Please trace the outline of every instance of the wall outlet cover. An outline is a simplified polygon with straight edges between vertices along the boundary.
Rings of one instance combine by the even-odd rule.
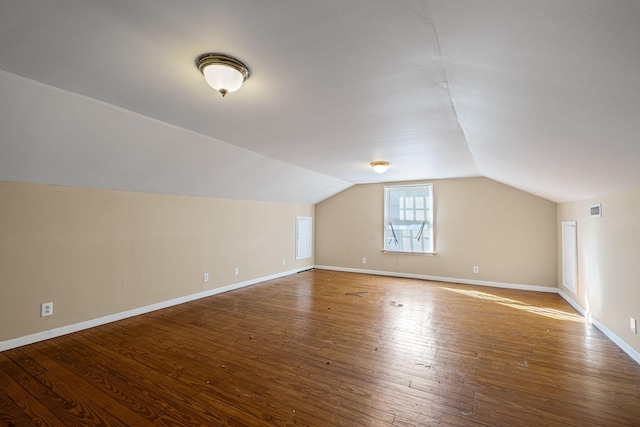
[[[52,315],[53,313],[53,302],[47,302],[49,303],[45,303],[41,304],[41,309],[40,316],[43,317],[47,317]]]

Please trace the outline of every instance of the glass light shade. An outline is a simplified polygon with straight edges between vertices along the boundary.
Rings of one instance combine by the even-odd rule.
[[[203,74],[206,81],[210,86],[219,91],[224,93],[237,91],[241,86],[244,81],[244,77],[242,73],[235,69],[229,66],[220,64],[207,65],[203,70]]]
[[[196,63],[198,68],[202,73],[207,83],[222,94],[223,98],[229,92],[237,91],[249,76],[249,71],[247,67],[244,63],[237,59],[227,55],[219,53],[208,53],[200,56]]]
[[[389,163],[387,162],[372,162],[371,165],[374,171],[380,174],[386,172],[389,167]]]

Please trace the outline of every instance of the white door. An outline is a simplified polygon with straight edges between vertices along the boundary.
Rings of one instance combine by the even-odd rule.
[[[312,217],[296,217],[296,260],[312,257]]]
[[[563,283],[568,289],[577,294],[577,225],[575,221],[562,221],[562,252],[563,274]]]

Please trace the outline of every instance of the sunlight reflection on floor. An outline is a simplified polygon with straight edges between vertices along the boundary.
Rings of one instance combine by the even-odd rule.
[[[488,293],[472,290],[456,289],[452,288],[442,287],[442,289],[481,299],[491,301],[501,305],[543,316],[555,319],[577,322],[585,322],[585,320],[582,316],[573,313],[569,313],[559,310],[550,308],[533,306],[523,302],[511,299],[493,295]]]

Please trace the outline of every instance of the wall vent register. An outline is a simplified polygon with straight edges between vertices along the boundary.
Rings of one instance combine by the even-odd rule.
[[[590,217],[601,217],[602,215],[602,208],[601,204],[594,204],[589,207],[590,215]]]

